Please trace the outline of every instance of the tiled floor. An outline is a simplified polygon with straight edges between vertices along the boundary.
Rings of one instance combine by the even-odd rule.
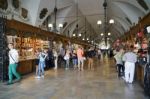
[[[3,84],[0,84],[0,99],[148,99],[150,98],[144,96],[143,91],[143,89],[135,82],[134,84],[130,85],[125,84],[123,80],[117,78],[117,75],[114,64],[111,59],[103,59],[100,64],[97,60],[95,63],[95,70],[85,70],[81,72],[82,71],[72,70],[66,70],[60,69],[56,71],[52,70],[47,71],[44,79],[36,79],[34,78],[34,74],[29,75],[23,78],[23,80],[19,83],[17,83],[13,85],[7,86]]]

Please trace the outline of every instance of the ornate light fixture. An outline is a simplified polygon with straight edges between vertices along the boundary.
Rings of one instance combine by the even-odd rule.
[[[101,33],[101,37],[102,36],[105,34]]]
[[[79,33],[79,37],[83,36],[81,35],[83,34]]]
[[[107,45],[107,38],[106,33],[107,31],[106,30],[107,26],[106,28],[107,22],[107,11],[106,13],[107,7],[107,1],[105,0],[104,1],[103,5],[104,9],[104,22],[105,20],[104,25],[104,37],[106,47]]]
[[[110,24],[114,24],[114,19],[110,19],[109,22]]]
[[[58,28],[59,26],[59,28],[63,28],[63,24],[59,24]]]
[[[89,40],[89,38],[86,39]]]
[[[108,35],[109,36],[112,34],[109,32]]]
[[[76,36],[73,32],[73,37],[75,37]]]
[[[57,10],[58,12],[57,5],[57,0],[55,0],[54,15],[54,26],[53,26],[54,28],[53,32],[58,32],[57,27],[56,23],[57,25]]]
[[[51,28],[53,27],[53,24],[48,24],[48,27]]]
[[[76,31],[77,33],[73,33],[73,36],[76,36],[76,34],[78,35],[78,0],[76,2],[76,21],[77,19]]]
[[[100,21],[99,19],[97,22],[98,25],[101,25],[102,23],[101,19]]]
[[[104,36],[103,40],[105,41],[105,45],[107,46],[107,39],[108,41],[107,36],[109,36],[111,35],[111,33],[107,33],[108,24],[112,24],[114,24],[114,19],[110,19],[109,22],[109,23],[107,21],[107,0],[104,0],[103,6],[104,8],[104,33],[101,33],[101,36]],[[99,21],[98,19],[97,24],[99,27],[102,23],[102,21],[100,20]]]

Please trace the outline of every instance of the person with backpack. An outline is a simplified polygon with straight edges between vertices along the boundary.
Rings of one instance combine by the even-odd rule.
[[[91,47],[88,52],[87,54],[88,58],[88,69],[90,70],[94,70],[93,61],[95,59],[93,59],[95,55],[95,52],[93,47]]]

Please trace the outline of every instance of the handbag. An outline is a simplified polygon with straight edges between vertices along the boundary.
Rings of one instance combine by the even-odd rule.
[[[64,60],[68,60],[69,58],[66,54],[64,57]]]
[[[83,57],[83,60],[86,60],[86,57]]]

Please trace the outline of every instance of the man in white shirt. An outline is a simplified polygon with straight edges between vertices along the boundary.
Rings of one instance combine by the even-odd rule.
[[[125,60],[125,81],[128,83],[133,83],[135,68],[135,64],[137,60],[137,55],[133,52],[133,48],[134,48],[131,44],[130,49],[130,50],[124,54],[123,59],[124,62]]]
[[[17,69],[19,58],[19,57],[18,53],[16,49],[14,49],[14,47],[12,43],[8,44],[8,46],[9,50],[10,48],[9,55],[9,65],[8,69],[9,71],[8,72],[9,76],[9,80],[7,84],[8,85],[13,84],[13,80],[12,82],[13,78],[13,74],[17,79],[18,82],[21,78],[22,77],[18,74],[20,73],[17,73],[16,69],[17,71]]]

